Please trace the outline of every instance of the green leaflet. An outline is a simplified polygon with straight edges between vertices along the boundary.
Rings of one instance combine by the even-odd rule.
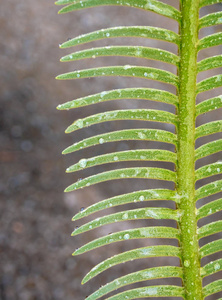
[[[138,121],[139,120],[144,121],[163,122],[170,123],[176,125],[178,124],[177,119],[175,115],[171,113],[163,111],[154,110],[140,109],[133,109],[129,110],[122,110],[110,111],[101,113],[94,115],[92,115],[86,118],[77,120],[71,125],[67,128],[65,132],[68,133],[86,127],[96,124],[109,121],[124,120],[134,120]]]
[[[73,254],[74,255],[78,255],[84,253],[102,246],[110,244],[110,243],[122,241],[134,239],[153,238],[164,238],[179,239],[179,234],[177,229],[170,227],[164,227],[158,226],[160,227],[145,227],[127,230],[110,234],[107,236],[102,237],[92,241],[88,243],[76,250]]]
[[[196,139],[204,136],[207,136],[211,134],[222,132],[222,120],[218,120],[220,121],[209,122],[205,124],[198,127],[197,128],[195,133],[195,137]]]
[[[92,214],[98,211],[108,208],[126,204],[130,203],[134,203],[146,201],[157,200],[171,200],[177,202],[179,202],[179,198],[177,198],[175,191],[168,190],[164,189],[152,189],[148,190],[145,190],[121,195],[104,200],[94,204],[86,208],[78,213],[73,217],[73,221],[77,220]]]
[[[215,4],[220,3],[221,3],[221,0],[200,0],[200,8],[206,6]]]
[[[199,28],[201,28],[211,26],[222,24],[222,12],[215,12],[217,13],[212,13],[207,15],[203,17],[199,20]]]
[[[209,243],[205,245],[200,248],[200,257],[202,258],[207,256],[221,251],[222,243],[222,239],[220,239]]]
[[[198,63],[197,68],[198,66],[198,72],[200,72],[216,68],[222,67],[222,55],[218,55],[216,56],[210,57],[202,60]]]
[[[99,274],[113,266],[130,261],[138,259],[156,257],[173,257],[180,258],[181,254],[179,248],[174,246],[164,245],[159,245],[157,246],[152,246],[135,249],[121,253],[107,259],[107,260],[103,261],[91,269],[91,270],[83,279],[82,283],[85,283]]]
[[[215,181],[212,183],[207,184],[196,190],[196,194],[195,196],[196,200],[198,200],[205,197],[221,192],[222,188],[222,180],[217,180],[219,181]]]
[[[208,99],[200,103],[196,106],[196,116],[198,116],[205,113],[218,109],[222,107],[222,95],[217,97],[209,99]]]
[[[222,86],[222,75],[215,75],[217,76],[210,77],[202,81],[197,84],[197,93],[199,93],[210,90],[214,89],[218,87]],[[221,39],[222,41],[222,37],[221,35]]]
[[[150,286],[142,288],[139,288],[120,293],[112,297],[107,298],[107,300],[118,300],[122,298],[123,299],[131,299],[148,297],[152,296],[153,297],[162,297],[160,296],[167,297],[184,297],[184,289],[181,287],[170,285],[171,286],[164,285],[160,285],[158,286]]]
[[[207,177],[219,174],[222,174],[222,162],[216,162],[218,163],[214,163],[207,165],[206,165],[196,170],[195,175],[196,180],[201,180],[199,179],[207,178]]]
[[[147,3],[147,0],[140,0],[139,4],[138,1],[134,0],[120,0],[122,1],[114,0],[103,0],[101,3],[101,0],[87,0],[78,2],[69,5],[60,10],[59,13],[65,13],[76,10],[104,5],[115,5],[126,6],[148,10],[152,11],[170,18],[180,21],[181,16],[179,11],[177,10],[173,7],[159,1],[153,0],[149,0]],[[59,5],[67,4],[67,1],[57,1],[56,4]],[[68,3],[73,3],[73,1],[69,1]]]
[[[176,182],[176,176],[175,172],[165,169],[156,168],[152,168],[146,167],[148,168],[130,168],[114,170],[101,173],[97,174],[81,180],[71,185],[66,188],[65,192],[68,192],[99,183],[106,181],[117,179],[138,178],[146,178],[163,180]]]
[[[88,96],[67,102],[56,107],[60,110],[74,109],[72,108],[82,107],[94,104],[108,101],[113,100],[125,99],[148,100],[156,101],[174,105],[177,106],[178,104],[178,100],[177,96],[165,91],[143,88],[129,88],[125,89],[121,89],[106,91],[93,95]],[[222,98],[220,101],[222,102]]]
[[[203,288],[204,295],[205,297],[209,295],[211,295],[218,292],[222,291],[222,279],[212,282]]]
[[[86,78],[104,76],[119,76],[134,77],[138,77],[146,79],[155,80],[163,82],[177,86],[178,84],[178,80],[177,76],[169,72],[154,68],[150,68],[141,66],[141,67],[137,66],[125,65],[126,66],[121,66],[105,67],[88,69],[79,71],[75,71],[59,75],[55,78],[60,80],[75,79]]]
[[[177,161],[175,153],[169,151],[163,150],[153,150],[149,149],[151,150],[133,150],[118,152],[111,153],[98,156],[86,159],[81,159],[78,163],[71,166],[65,171],[69,173],[77,171],[82,169],[91,167],[107,163],[115,163],[123,161],[157,161],[166,161],[171,162],[176,164]]]
[[[178,35],[172,31],[154,27],[148,26],[126,26],[128,27],[118,26],[120,27],[115,27],[96,31],[86,34],[79,36],[61,44],[60,48],[66,48],[87,43],[103,39],[121,37],[131,37],[148,38],[162,40],[168,42],[174,43],[178,45],[180,39]]]
[[[220,140],[213,141],[203,145],[204,146],[201,146],[195,150],[195,159],[197,160],[204,157],[211,155],[218,152],[222,151],[222,139],[218,139]]]
[[[148,140],[157,141],[174,144],[175,146],[177,140],[175,134],[163,130],[149,129],[135,129],[137,130],[131,129],[133,130],[124,130],[111,132],[106,134],[102,134],[95,136],[94,137],[85,139],[70,146],[63,151],[63,154],[67,154],[85,148],[96,145],[103,144],[109,142],[119,141],[124,140]]]
[[[220,271],[222,270],[222,259],[217,259],[216,261],[212,261],[203,267],[201,271],[203,277],[205,277]]]
[[[172,64],[178,66],[179,61],[179,57],[172,53],[164,50],[158,49],[139,46],[107,46],[109,47],[96,48],[84,50],[77,52],[72,53],[61,58],[61,61],[64,62],[74,61],[82,59],[91,58],[96,58],[104,56],[121,56],[134,57],[148,59],[161,61],[163,62]]]
[[[168,267],[161,267],[151,268],[136,272],[119,278],[103,286],[94,293],[87,297],[88,300],[97,299],[102,296],[116,289],[127,285],[132,283],[155,279],[159,278],[176,277],[182,278],[182,272],[181,268],[177,267],[170,267],[166,266]]]
[[[197,219],[199,219],[203,218],[220,211],[222,210],[222,199],[218,199],[216,200],[211,202],[200,207],[197,212]]]
[[[198,51],[211,47],[218,46],[222,44],[222,33],[220,32],[218,33],[216,33],[205,37],[200,40],[199,41],[198,47]]]
[[[221,232],[222,225],[222,221],[218,221],[210,223],[206,225],[205,225],[198,229],[198,238],[200,239],[207,236],[220,232]]]
[[[97,219],[87,223],[78,228],[73,231],[72,236],[91,230],[99,227],[105,225],[110,224],[115,222],[119,222],[123,221],[141,219],[170,219],[178,221],[179,217],[178,213],[174,210],[166,208],[143,208],[139,209],[136,209],[124,211],[118,213],[107,215],[103,217],[97,218]]]

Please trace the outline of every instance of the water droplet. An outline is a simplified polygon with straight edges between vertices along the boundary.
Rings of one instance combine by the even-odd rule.
[[[220,269],[220,264],[219,263],[215,263],[214,266],[214,270],[217,271]]]
[[[73,124],[79,128],[82,128],[83,126],[83,121],[84,120],[80,119],[78,120]]]
[[[81,168],[85,168],[87,164],[87,160],[85,159],[81,159],[79,162],[79,164]]]
[[[130,68],[132,67],[130,65],[126,65],[122,68],[125,70],[129,69]]]
[[[189,260],[185,260],[184,262],[184,266],[187,267],[191,266],[190,265],[190,261]]]
[[[128,217],[128,213],[125,213],[122,218],[123,219],[127,219]]]
[[[84,207],[81,207],[80,212],[82,212],[86,209]]]
[[[130,235],[128,234],[126,234],[122,237],[126,240],[130,238]]]
[[[139,138],[144,139],[146,138],[146,135],[144,133],[140,132],[138,132],[138,134]]]
[[[106,36],[109,37],[110,35],[110,33],[106,33]]]
[[[114,156],[114,161],[118,161],[118,157],[116,156]]]
[[[139,198],[140,201],[144,201],[145,198],[142,194]]]
[[[100,138],[99,141],[100,144],[103,144],[104,143],[104,139],[102,138]]]

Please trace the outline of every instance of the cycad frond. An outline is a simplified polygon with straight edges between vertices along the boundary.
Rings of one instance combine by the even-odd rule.
[[[218,32],[198,39],[199,29],[222,24],[222,12],[216,12],[199,18],[200,7],[221,3],[221,0],[180,0],[180,11],[168,4],[155,0],[57,0],[56,5],[66,5],[60,10],[60,14],[92,7],[113,5],[137,8],[153,12],[177,21],[179,28],[179,34],[166,29],[148,26],[122,26],[99,30],[73,38],[62,44],[60,48],[67,48],[103,39],[132,37],[161,40],[178,46],[178,54],[161,49],[142,46],[117,46],[99,47],[73,52],[63,57],[60,61],[67,62],[109,56],[120,56],[154,60],[172,65],[177,68],[177,74],[153,67],[130,65],[98,67],[75,71],[59,75],[56,79],[78,79],[105,76],[119,76],[148,79],[154,81],[159,81],[174,87],[175,93],[158,89],[140,87],[109,90],[67,102],[58,106],[61,111],[121,99],[145,100],[146,108],[105,111],[76,120],[65,131],[69,133],[104,122],[125,121],[134,121],[153,122],[174,125],[175,134],[167,129],[149,128],[124,129],[100,134],[80,140],[64,150],[63,155],[97,145],[120,141],[151,141],[169,144],[174,147],[175,152],[168,149],[139,149],[113,152],[82,159],[68,168],[68,173],[108,163],[115,167],[120,162],[139,162],[143,161],[168,162],[174,165],[174,171],[165,167],[132,167],[113,169],[90,176],[72,184],[65,190],[68,192],[106,181],[133,178],[154,179],[173,182],[175,189],[147,189],[116,196],[93,204],[73,216],[74,221],[81,219],[108,208],[145,201],[148,206],[141,208],[126,209],[99,217],[82,225],[73,232],[73,236],[106,225],[115,223],[121,226],[121,222],[133,220],[160,220],[172,220],[177,224],[177,228],[170,226],[151,226],[120,230],[93,240],[76,250],[73,254],[78,255],[106,245],[126,240],[155,238],[164,239],[173,239],[178,241],[178,247],[164,244],[139,248],[120,253],[101,262],[92,269],[83,279],[83,284],[108,269],[114,266],[128,261],[151,257],[174,257],[180,260],[180,266],[159,266],[134,272],[116,279],[102,287],[88,297],[89,300],[98,299],[119,288],[138,282],[147,282],[147,286],[127,290],[105,299],[131,299],[155,297],[179,297],[184,299],[201,300],[208,296],[222,291],[222,280],[215,280],[203,287],[203,278],[222,270],[222,259],[217,259],[201,267],[201,259],[222,250],[222,240],[218,238],[199,247],[199,240],[222,232],[222,220],[213,220],[198,227],[198,222],[222,210],[222,199],[218,198],[196,207],[196,202],[204,198],[217,194],[222,191],[222,180],[212,176],[222,175],[222,165],[221,161],[208,163],[195,169],[196,161],[222,151],[222,141],[217,134],[222,132],[222,120],[210,121],[197,127],[196,120],[200,116],[222,107],[222,95],[205,100],[196,105],[196,98],[199,94],[222,86],[222,75],[215,75],[197,82],[197,75],[201,72],[222,67],[222,55],[211,56],[197,62],[197,55],[199,51],[222,44],[222,33]],[[179,278],[183,285],[149,285],[149,279]],[[174,105],[175,113],[169,112],[162,109],[149,109],[149,100]],[[158,200],[166,200],[175,202],[175,209],[158,207]],[[216,133],[215,140],[202,143],[195,149],[196,141]],[[199,181],[209,177],[213,180],[200,186]],[[147,204],[152,200],[156,202],[156,207],[151,207]]]

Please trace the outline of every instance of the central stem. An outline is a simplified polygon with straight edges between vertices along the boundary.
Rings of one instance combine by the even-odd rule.
[[[178,176],[177,192],[181,200],[178,209],[182,212],[179,227],[181,234],[182,264],[184,272],[184,277],[185,299],[190,300],[203,300],[202,289],[202,282],[200,274],[200,265],[199,248],[197,234],[196,205],[195,200],[195,161],[194,157],[195,145],[195,115],[196,93],[197,61],[198,24],[199,16],[199,0],[183,0],[181,6],[182,20],[180,32],[181,36],[181,45],[179,51],[181,60],[179,74],[179,108],[178,113],[179,117],[178,138],[178,168],[177,172]]]

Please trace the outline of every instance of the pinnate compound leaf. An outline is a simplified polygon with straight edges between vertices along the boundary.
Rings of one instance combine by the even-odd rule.
[[[161,267],[151,268],[136,272],[130,274],[119,278],[103,286],[94,293],[87,297],[87,300],[95,300],[119,288],[133,283],[160,278],[170,278],[177,277],[182,278],[183,274],[182,273],[182,269],[178,267],[167,266],[165,267]]]
[[[139,248],[128,251],[118,254],[103,261],[91,269],[91,271],[84,277],[82,282],[83,284],[109,268],[119,264],[131,261],[138,259],[148,258],[155,257],[170,257],[181,258],[181,253],[179,248],[174,246],[166,245],[159,245],[157,246],[151,246]]]
[[[182,81],[180,76],[183,72],[183,64],[180,64],[180,57],[184,35],[179,35],[171,31],[160,28],[145,26],[133,26],[131,27],[115,27],[97,31],[79,36],[62,44],[60,48],[67,48],[103,39],[114,38],[133,37],[157,39],[176,44],[179,50],[178,55],[161,49],[138,46],[115,46],[95,48],[74,52],[63,57],[61,61],[71,61],[108,56],[121,56],[142,58],[172,64],[177,67],[177,76],[173,73],[160,69],[130,65],[101,67],[70,72],[58,76],[57,79],[73,79],[104,76],[123,76],[160,81],[172,85],[177,88],[176,95],[165,91],[161,91],[148,88],[137,88],[112,90],[70,101],[57,107],[61,110],[87,106],[93,104],[114,100],[126,99],[158,101],[176,106],[176,114],[161,110],[147,109],[119,110],[104,112],[77,120],[66,129],[67,133],[104,122],[122,120],[136,120],[169,123],[174,125],[177,135],[165,130],[143,128],[139,129],[122,130],[98,135],[77,142],[64,150],[64,154],[69,153],[92,146],[109,142],[133,140],[144,141],[155,141],[173,144],[175,148],[175,153],[164,150],[138,150],[110,153],[81,160],[68,168],[66,172],[73,172],[102,164],[123,161],[163,161],[175,164],[175,172],[165,169],[148,167],[117,169],[97,174],[79,181],[68,187],[65,191],[70,191],[94,184],[115,179],[130,178],[148,178],[174,182],[176,187],[175,191],[158,189],[139,191],[110,198],[93,204],[75,215],[72,220],[77,220],[110,207],[143,201],[158,200],[175,201],[180,209],[180,199],[186,200],[182,193],[177,193],[177,171],[181,159],[177,160],[177,147],[180,143],[182,136],[177,128],[178,123],[177,116],[183,115],[178,100],[183,93],[180,89]],[[159,226],[130,229],[113,233],[91,241],[75,251],[73,255],[78,255],[112,243],[134,239],[146,239],[151,238],[179,240],[179,246],[152,246],[135,249],[119,254],[107,259],[96,266],[84,277],[83,283],[111,267],[124,262],[147,257],[171,256],[182,261],[182,265],[186,268],[182,254],[183,243],[181,237],[180,216],[177,210],[160,207],[144,207],[108,214],[89,221],[75,230],[73,236],[112,223],[139,219],[172,220],[178,222],[178,229],[171,227]],[[59,11],[62,13],[91,7],[111,5],[126,6],[152,11],[173,19],[182,24],[181,33],[186,26],[185,22],[181,22],[181,13],[174,7],[156,0],[57,0],[56,5],[66,5]],[[88,297],[88,299],[97,299],[121,287],[137,282],[141,282],[152,279],[178,277],[183,279],[183,267],[157,267],[135,272],[113,280]],[[180,297],[185,298],[185,288],[178,286],[159,285],[139,288],[122,292],[105,299],[128,299],[158,297]],[[222,180],[217,180],[200,187],[195,192],[195,201],[222,192]],[[222,151],[222,139],[216,141],[208,142],[195,150],[195,161],[215,153]],[[222,128],[222,121],[212,121],[195,128],[195,139],[221,132]],[[215,162],[198,168],[195,172],[195,181],[222,173],[221,162]],[[222,99],[220,95],[211,99],[207,99],[196,106],[196,117],[222,107]],[[196,212],[196,221],[222,210],[221,199],[217,199],[200,207]],[[196,94],[211,90],[222,86],[222,75],[217,75],[198,82],[196,88]],[[222,44],[222,33],[218,32],[195,41],[198,51]],[[204,59],[197,63],[197,73],[221,67],[222,63],[222,54]],[[197,229],[198,240],[221,232],[222,221],[214,221]],[[196,24],[200,29],[206,27],[222,24],[222,13],[218,12],[203,16]],[[222,239],[207,243],[199,249],[201,258],[222,251]],[[205,277],[220,271],[222,263],[222,258],[201,267],[201,278]],[[211,283],[203,288],[204,297],[222,291],[222,279]],[[220,3],[222,0],[200,0],[200,7]],[[185,5],[181,2],[180,7],[182,11]],[[185,56],[181,55],[181,63]]]

